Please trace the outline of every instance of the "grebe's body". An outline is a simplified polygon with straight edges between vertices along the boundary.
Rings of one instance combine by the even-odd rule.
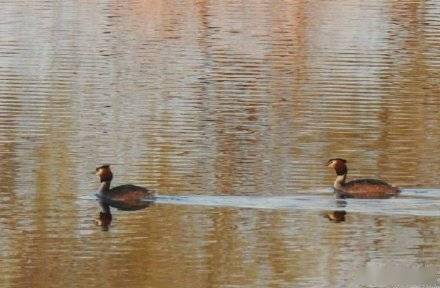
[[[142,209],[153,204],[155,197],[155,193],[146,188],[129,184],[114,187],[110,189],[110,185],[113,175],[109,165],[104,165],[96,168],[96,175],[100,178],[101,184],[97,194],[104,213],[110,213],[110,209],[109,206],[122,210],[137,210]]]
[[[349,182],[345,182],[348,170],[347,169],[346,160],[338,158],[328,160],[327,166],[335,169],[337,175],[336,179],[334,183],[334,189],[337,196],[341,198],[369,198],[378,199],[389,198],[398,195],[400,192],[399,188],[392,186],[385,182],[381,180],[375,179],[364,179],[354,180]]]

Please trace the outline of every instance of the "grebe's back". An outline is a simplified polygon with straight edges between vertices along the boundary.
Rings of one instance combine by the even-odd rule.
[[[156,194],[152,191],[146,188],[130,184],[126,184],[111,188],[108,192],[103,194],[99,196],[102,200],[106,202],[111,206],[116,208],[120,210],[127,210],[125,211],[142,209],[152,204]]]

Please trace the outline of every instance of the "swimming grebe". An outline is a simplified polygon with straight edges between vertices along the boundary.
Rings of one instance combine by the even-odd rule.
[[[400,192],[399,188],[392,186],[385,182],[381,180],[373,179],[365,179],[353,180],[346,183],[345,181],[347,174],[347,161],[343,159],[338,158],[328,160],[327,166],[335,169],[337,175],[336,179],[334,183],[334,188],[336,195],[342,198],[377,198],[375,199],[388,198],[398,195]]]
[[[104,213],[110,213],[110,209],[109,206],[122,210],[137,210],[142,209],[153,204],[153,201],[155,197],[155,193],[145,188],[129,184],[110,188],[110,184],[113,176],[109,165],[104,165],[96,168],[96,174],[100,179],[101,184],[98,191],[97,195],[100,201],[100,204]]]

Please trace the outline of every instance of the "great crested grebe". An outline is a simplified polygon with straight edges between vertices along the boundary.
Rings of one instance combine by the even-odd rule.
[[[345,182],[347,174],[347,161],[343,159],[339,158],[330,159],[327,163],[327,166],[335,169],[337,175],[336,179],[334,183],[334,189],[337,196],[341,198],[374,198],[378,199],[389,198],[398,195],[400,192],[399,188],[392,186],[385,182],[381,180],[373,179],[365,179],[353,180],[349,182]]]
[[[155,193],[152,191],[143,187],[133,185],[129,184],[117,186],[110,189],[110,184],[113,177],[110,167],[110,165],[104,165],[96,168],[96,174],[100,179],[101,184],[97,194],[104,214],[110,213],[110,209],[109,206],[125,211],[142,209],[153,204],[155,197]]]

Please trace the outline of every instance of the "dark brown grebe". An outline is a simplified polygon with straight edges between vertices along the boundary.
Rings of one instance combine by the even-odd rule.
[[[365,179],[353,180],[349,182],[345,182],[347,174],[347,161],[343,159],[338,158],[328,160],[327,166],[335,169],[337,175],[336,179],[334,183],[334,188],[335,192],[339,197],[344,198],[374,198],[378,199],[387,198],[398,195],[400,192],[399,188],[392,186],[381,180],[373,179]]]
[[[155,197],[155,193],[148,189],[130,184],[114,187],[110,189],[110,185],[113,175],[109,165],[104,165],[96,168],[96,174],[100,179],[101,184],[97,193],[102,209],[102,213],[110,213],[110,209],[109,206],[122,210],[137,210],[142,209],[153,204]]]

